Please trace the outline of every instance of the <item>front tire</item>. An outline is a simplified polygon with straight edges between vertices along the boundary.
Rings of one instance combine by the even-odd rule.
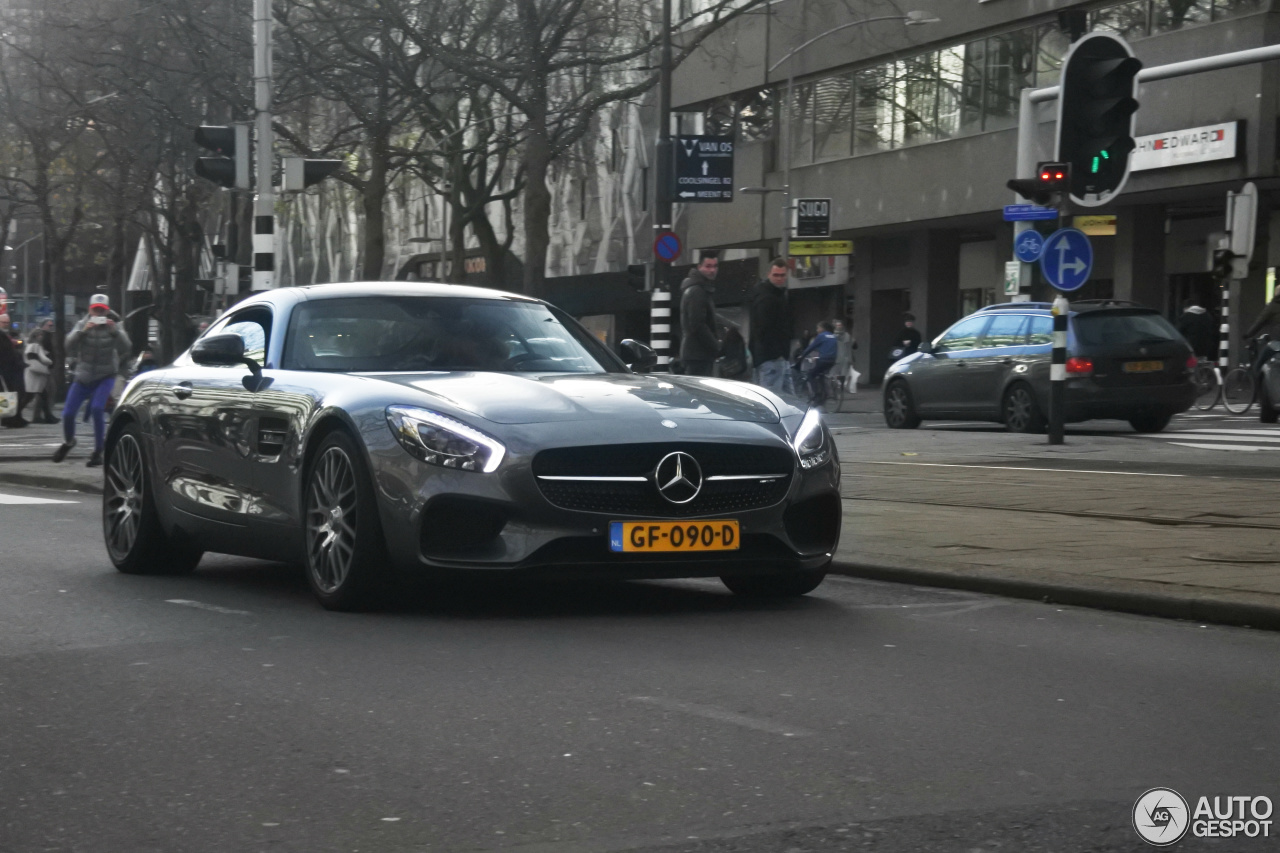
[[[1020,383],[1013,386],[1005,393],[1002,404],[1002,411],[1006,428],[1009,432],[1020,433],[1043,433],[1046,428],[1046,421],[1032,390],[1027,384]]]
[[[174,543],[164,532],[157,513],[144,453],[141,430],[136,424],[129,424],[108,447],[104,470],[103,521],[104,538],[109,557],[121,573],[143,575],[183,574],[193,571],[203,555],[201,551]]]
[[[336,431],[327,436],[316,451],[308,470],[305,494],[306,574],[311,589],[324,608],[339,611],[355,611],[370,606],[386,577],[387,557],[370,474],[355,441],[346,432]]]
[[[826,571],[821,569],[812,571],[800,571],[771,575],[754,575],[722,576],[721,581],[734,595],[745,598],[768,599],[790,598],[803,596],[813,591],[822,583],[826,576]]]
[[[920,425],[921,419],[915,409],[910,390],[904,381],[895,381],[889,385],[885,392],[884,403],[884,416],[887,426],[893,429],[914,429]]]
[[[1253,378],[1249,371],[1241,367],[1235,367],[1224,377],[1222,398],[1224,407],[1233,414],[1245,414],[1252,407],[1255,397],[1255,386]]]

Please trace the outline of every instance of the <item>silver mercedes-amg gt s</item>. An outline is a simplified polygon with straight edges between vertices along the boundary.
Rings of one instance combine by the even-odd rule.
[[[404,282],[325,285],[274,290],[243,301],[218,320],[170,367],[142,374],[129,384],[112,417],[107,441],[103,514],[106,548],[117,569],[133,574],[192,571],[205,550],[305,564],[308,581],[324,607],[349,610],[368,604],[393,576],[506,572],[526,576],[643,578],[718,577],[737,595],[791,596],[809,593],[821,583],[841,533],[840,468],[833,442],[817,411],[803,412],[757,386],[719,379],[642,374],[655,360],[648,346],[624,340],[621,359],[570,317],[542,301],[480,288]]]

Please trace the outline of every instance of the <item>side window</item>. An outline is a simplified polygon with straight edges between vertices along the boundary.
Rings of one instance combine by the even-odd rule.
[[[935,352],[953,352],[974,349],[983,329],[991,318],[987,315],[964,320],[945,332],[935,345]]]
[[[261,365],[265,363],[267,343],[271,326],[271,313],[260,308],[234,314],[226,319],[225,324],[210,330],[210,334],[237,334],[244,342],[244,352],[246,358],[252,359]]]
[[[1031,318],[1027,341],[1027,345],[1047,345],[1052,343],[1053,318],[1049,316],[1037,315]]]
[[[982,339],[980,348],[1021,346],[1025,335],[1028,315],[1006,314],[997,314],[993,318]]]

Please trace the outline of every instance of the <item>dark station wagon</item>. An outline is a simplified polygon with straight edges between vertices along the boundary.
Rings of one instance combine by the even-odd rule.
[[[1002,423],[1012,432],[1039,432],[1045,430],[1049,396],[1053,317],[1050,302],[1016,302],[988,306],[954,324],[933,341],[922,344],[919,351],[894,363],[887,371],[884,384],[884,417],[891,428],[915,428],[926,418],[989,420]],[[1105,418],[1126,420],[1139,432],[1162,431],[1174,415],[1190,408],[1197,394],[1191,378],[1197,362],[1189,344],[1159,312],[1127,302],[1103,300],[1072,302],[1068,318],[1066,401],[1066,422]]]

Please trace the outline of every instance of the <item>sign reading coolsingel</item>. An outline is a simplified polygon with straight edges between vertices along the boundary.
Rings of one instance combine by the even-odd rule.
[[[1136,147],[1130,157],[1130,171],[1137,171],[1236,158],[1237,153],[1238,121],[1224,123],[1134,138]]]

